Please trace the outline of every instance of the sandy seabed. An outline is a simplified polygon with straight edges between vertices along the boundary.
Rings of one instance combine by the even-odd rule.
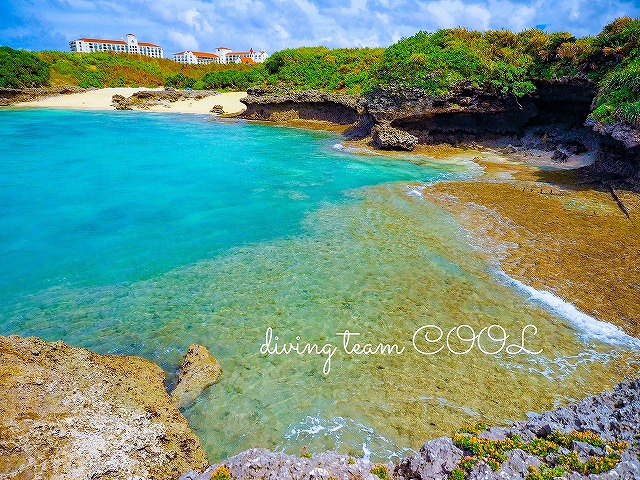
[[[67,95],[60,95],[16,104],[15,107],[61,108],[65,109],[96,110],[115,110],[111,104],[113,95],[119,94],[127,97],[139,91],[150,90],[163,90],[161,89],[135,88],[106,88]],[[239,113],[247,107],[238,100],[246,96],[246,92],[229,92],[210,96],[200,99],[189,99],[181,100],[165,105],[158,105],[151,107],[149,111],[157,111],[179,113],[209,114],[214,105],[222,105],[225,114],[232,114]]]

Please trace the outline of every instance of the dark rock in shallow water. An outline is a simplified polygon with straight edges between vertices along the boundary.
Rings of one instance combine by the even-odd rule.
[[[375,125],[371,131],[372,138],[378,148],[388,150],[403,150],[412,151],[418,143],[417,137],[407,132],[385,125]]]

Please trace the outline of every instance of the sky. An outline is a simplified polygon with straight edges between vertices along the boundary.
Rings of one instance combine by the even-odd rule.
[[[427,0],[174,0],[0,0],[0,45],[33,50],[69,50],[68,41],[82,37],[119,39],[132,32],[139,40],[162,45],[166,57],[183,50],[211,51],[220,45],[236,50],[256,49],[271,52],[290,47],[323,45],[327,47],[385,47],[418,31],[461,26],[479,30],[507,28],[516,31],[536,27],[550,31],[569,31],[577,36],[595,35],[610,21],[620,16],[640,17],[640,0]]]

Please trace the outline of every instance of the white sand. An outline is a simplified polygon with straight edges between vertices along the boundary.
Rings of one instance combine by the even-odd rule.
[[[15,107],[55,108],[89,110],[114,110],[111,101],[113,95],[118,94],[127,97],[138,91],[155,89],[139,88],[105,88],[80,93],[43,98],[35,101],[18,103]],[[162,112],[208,114],[214,105],[222,105],[225,114],[234,114],[242,111],[247,107],[238,101],[246,96],[246,92],[231,92],[207,97],[200,100],[191,99],[174,102],[167,105],[152,106],[149,110]]]

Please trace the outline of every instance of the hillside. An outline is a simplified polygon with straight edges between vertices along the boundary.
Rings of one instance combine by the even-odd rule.
[[[309,89],[343,93],[368,93],[375,87],[391,85],[402,88],[417,88],[432,96],[444,96],[464,84],[487,91],[522,97],[536,90],[535,80],[566,78],[592,81],[599,87],[593,119],[603,123],[625,122],[635,127],[640,126],[640,56],[639,52],[640,20],[624,17],[612,21],[595,37],[577,38],[569,32],[547,33],[536,28],[516,33],[506,30],[493,30],[482,32],[459,28],[417,33],[386,48],[330,49],[323,47],[304,47],[276,52],[263,64],[253,66],[239,65],[182,65],[169,60],[114,53],[26,52],[4,47],[0,48],[0,87],[15,88],[48,85],[67,85],[85,87],[155,87],[164,85],[179,88],[230,90],[245,90],[251,87],[266,87],[276,92]]]

